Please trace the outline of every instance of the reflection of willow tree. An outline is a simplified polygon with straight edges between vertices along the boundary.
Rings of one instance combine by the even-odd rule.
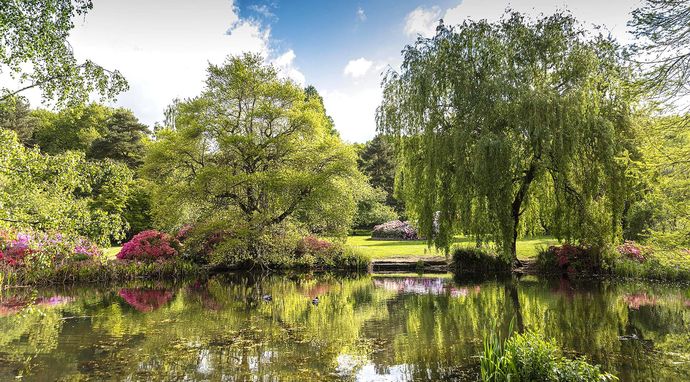
[[[602,365],[604,369],[617,375],[623,380],[677,380],[680,372],[688,378],[690,374],[667,362],[661,366],[658,354],[652,351],[651,347],[663,349],[668,341],[673,342],[679,336],[690,339],[690,313],[682,310],[682,303],[674,289],[645,284],[632,287],[628,284],[612,284],[608,283],[581,285],[560,282],[551,283],[547,289],[539,283],[522,283],[519,297],[526,327],[537,331],[550,338],[554,338],[568,351],[573,351],[578,354],[587,354],[594,362]],[[622,297],[640,288],[657,290],[660,297],[656,301],[657,305],[640,310],[630,309]],[[684,347],[675,347],[673,351],[687,359],[690,355],[690,348],[686,343]],[[639,338],[621,341],[620,336],[635,334]],[[619,358],[614,354],[625,354]]]
[[[406,369],[411,379],[416,380],[447,378],[464,366],[471,365],[481,346],[482,333],[497,325],[506,325],[513,313],[507,306],[501,284],[493,283],[481,284],[481,291],[475,291],[473,286],[468,286],[466,296],[452,297],[448,294],[443,295],[401,295],[388,302],[389,318],[381,321],[367,323],[366,336],[382,339],[393,339],[391,345],[372,355],[373,361],[381,372],[385,372],[391,365],[408,364],[416,366]]]

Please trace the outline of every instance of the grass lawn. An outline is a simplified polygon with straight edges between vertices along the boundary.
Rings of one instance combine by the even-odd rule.
[[[438,252],[433,248],[427,248],[425,241],[410,241],[378,240],[372,239],[368,236],[349,236],[346,243],[359,249],[374,259],[393,257],[420,256],[432,256],[443,255],[443,252]],[[537,251],[540,247],[546,247],[557,243],[556,239],[549,237],[533,237],[529,238],[520,239],[517,244],[517,255],[521,259],[536,257]],[[474,246],[474,240],[466,237],[456,237],[454,240],[456,244],[470,246]]]
[[[374,259],[394,257],[419,256],[442,256],[443,252],[438,252],[433,248],[427,248],[425,241],[406,241],[384,240],[376,240],[372,239],[368,236],[349,236],[346,243],[361,250],[367,255]],[[517,254],[520,259],[535,257],[539,248],[549,246],[557,243],[556,239],[549,237],[534,237],[520,239],[517,244]],[[107,259],[114,259],[116,255],[120,250],[122,246],[116,246],[102,249]],[[474,246],[474,241],[465,237],[457,237],[454,239],[456,244]]]
[[[117,254],[121,250],[121,246],[115,246],[117,247],[112,247],[104,248],[103,251],[104,254],[107,259],[115,259],[115,258]]]

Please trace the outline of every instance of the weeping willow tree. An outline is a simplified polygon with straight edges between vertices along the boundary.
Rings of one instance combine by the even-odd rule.
[[[474,234],[479,241],[495,241],[507,259],[516,259],[516,242],[520,233],[537,224],[547,225],[550,232],[562,239],[596,245],[606,244],[620,235],[620,219],[625,191],[625,142],[630,133],[637,96],[630,84],[633,71],[625,66],[619,46],[611,38],[586,33],[569,14],[559,14],[531,21],[518,13],[509,13],[498,23],[468,21],[454,28],[439,25],[435,37],[420,39],[404,49],[401,70],[388,72],[383,81],[383,99],[377,113],[378,129],[395,137],[400,158],[396,184],[410,214],[418,220],[419,228],[437,247],[448,248],[455,233]]]

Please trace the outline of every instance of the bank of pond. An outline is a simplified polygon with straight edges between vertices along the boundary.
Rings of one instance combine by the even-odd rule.
[[[155,280],[87,285],[5,288],[0,294],[0,380],[151,380],[287,380],[316,381],[339,380],[363,381],[398,380],[487,380],[484,369],[489,357],[486,347],[491,331],[504,347],[504,360],[532,367],[531,373],[551,373],[552,380],[596,380],[559,377],[556,370],[536,370],[533,359],[566,361],[579,373],[596,371],[602,379],[608,372],[623,381],[690,381],[690,289],[687,285],[615,280],[548,278],[534,276],[480,279],[448,274],[422,274],[303,273],[297,274],[225,273],[212,276],[182,279],[176,282]],[[525,355],[520,345],[526,343],[542,353]]]

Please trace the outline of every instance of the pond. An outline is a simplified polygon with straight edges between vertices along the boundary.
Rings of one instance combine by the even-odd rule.
[[[690,291],[689,287],[632,282],[578,282],[532,278],[478,281],[456,280],[446,275],[416,276],[337,275],[223,275],[171,285],[158,283],[29,290],[24,288],[5,290],[0,297],[0,380],[52,381],[57,380],[297,380],[301,381],[348,380],[361,381],[476,380],[483,332],[492,327],[506,328],[511,320],[525,328],[539,331],[559,342],[569,356],[585,355],[625,381],[690,381]]]

